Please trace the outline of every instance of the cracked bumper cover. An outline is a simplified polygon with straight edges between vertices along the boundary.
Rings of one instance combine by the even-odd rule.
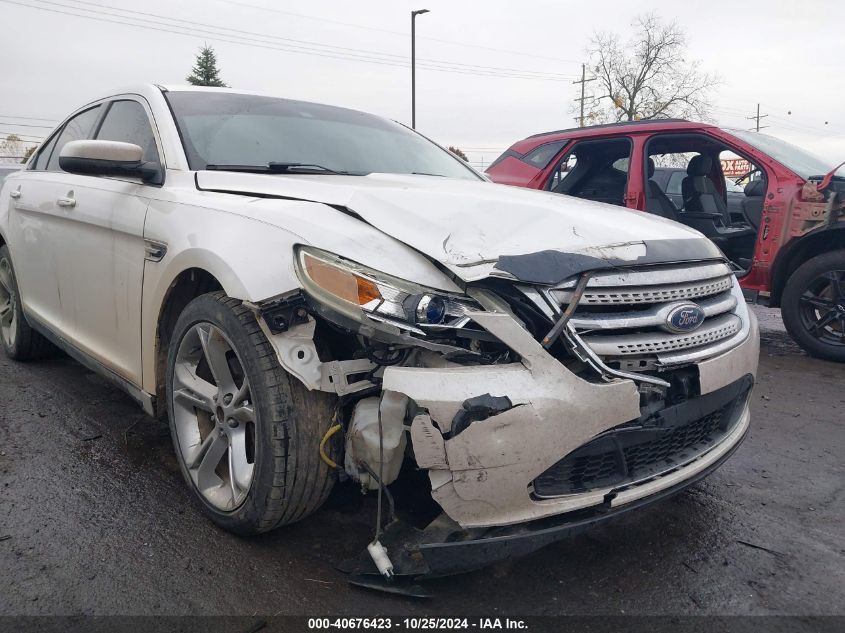
[[[599,524],[607,524],[619,519],[628,513],[671,497],[704,478],[717,469],[733,454],[747,433],[748,410],[743,411],[744,421],[740,423],[741,430],[733,442],[725,445],[725,449],[702,464],[700,468],[678,480],[674,479],[658,491],[620,506],[605,504],[587,509],[501,528],[463,530],[445,521],[436,522],[424,530],[416,530],[398,522],[389,525],[381,540],[390,552],[396,577],[408,579],[436,578],[471,571],[508,559],[521,557],[554,543],[587,531]],[[352,562],[349,571],[364,576],[379,575],[371,561],[364,556]]]
[[[605,383],[589,383],[567,370],[507,314],[496,312],[477,312],[471,318],[521,355],[522,362],[508,365],[440,368],[390,367],[385,370],[383,389],[405,394],[428,412],[416,416],[410,429],[417,466],[429,470],[433,496],[448,516],[464,530],[517,525],[555,517],[563,522],[560,529],[567,533],[566,518],[584,510],[602,508],[605,514],[661,497],[665,492],[684,487],[718,465],[738,445],[747,430],[749,419],[747,404],[732,432],[713,448],[690,463],[667,474],[614,493],[609,501],[606,489],[548,499],[532,498],[531,482],[566,455],[604,431],[640,417],[638,386],[628,379]],[[714,392],[756,373],[759,351],[759,336],[755,317],[749,313],[750,325],[747,339],[726,353],[697,363],[702,396]],[[465,399],[486,394],[509,397],[514,407],[473,424],[453,437],[444,437]]]

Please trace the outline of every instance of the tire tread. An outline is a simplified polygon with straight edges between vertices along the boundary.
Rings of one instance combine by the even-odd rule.
[[[261,423],[272,425],[271,447],[273,463],[272,480],[264,490],[263,498],[248,498],[247,503],[253,503],[252,525],[234,528],[238,533],[251,534],[265,532],[303,519],[316,511],[326,500],[334,484],[335,474],[319,457],[319,443],[323,434],[330,426],[335,397],[325,392],[310,391],[297,379],[284,370],[252,311],[243,305],[241,301],[227,296],[221,290],[197,297],[186,309],[186,313],[196,301],[213,302],[222,310],[228,311],[237,319],[247,338],[260,371],[260,384],[254,387],[263,391],[272,419]]]

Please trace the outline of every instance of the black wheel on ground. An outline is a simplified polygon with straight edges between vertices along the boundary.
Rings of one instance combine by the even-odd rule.
[[[319,456],[319,442],[330,426],[336,398],[324,392],[310,391],[283,369],[252,312],[220,291],[194,298],[178,318],[171,341],[167,365],[167,402],[172,438],[183,474],[207,515],[218,525],[237,534],[255,534],[303,519],[322,505],[332,488],[336,475]]]
[[[10,358],[21,361],[44,357],[55,351],[55,347],[40,334],[31,328],[23,313],[15,274],[8,246],[4,245],[0,247],[0,342],[5,352]]]
[[[817,255],[803,264],[788,279],[781,301],[781,310],[785,326],[797,343],[810,354],[817,357],[838,362],[845,362],[845,249]]]

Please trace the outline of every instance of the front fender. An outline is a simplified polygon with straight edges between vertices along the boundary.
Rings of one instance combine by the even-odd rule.
[[[159,318],[170,288],[184,271],[199,269],[211,274],[220,284],[228,296],[246,301],[256,302],[288,292],[299,287],[293,266],[292,251],[294,244],[304,241],[293,232],[260,221],[225,211],[169,202],[153,201],[149,207],[144,238],[166,245],[166,253],[160,261],[146,260],[144,270],[142,318],[142,333],[143,389],[149,393],[156,393],[156,343]]]

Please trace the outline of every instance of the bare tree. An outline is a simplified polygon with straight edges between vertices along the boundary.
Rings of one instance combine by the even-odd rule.
[[[686,33],[676,22],[666,24],[654,13],[637,16],[632,25],[636,30],[633,37],[623,44],[617,33],[598,32],[593,35],[588,50],[590,65],[596,74],[598,88],[589,117],[590,122],[597,123],[601,122],[674,117],[708,119],[711,106],[708,95],[720,82],[717,76],[702,72],[699,60],[688,60]]]
[[[14,134],[9,134],[5,139],[0,141],[0,163],[20,163],[25,151],[24,143],[18,135]]]
[[[460,148],[453,146],[449,146],[447,150],[454,154],[463,160],[463,161],[468,162],[468,158],[466,154]]]
[[[31,146],[27,148],[20,162],[22,163],[26,163],[37,148],[37,145],[31,145]]]

